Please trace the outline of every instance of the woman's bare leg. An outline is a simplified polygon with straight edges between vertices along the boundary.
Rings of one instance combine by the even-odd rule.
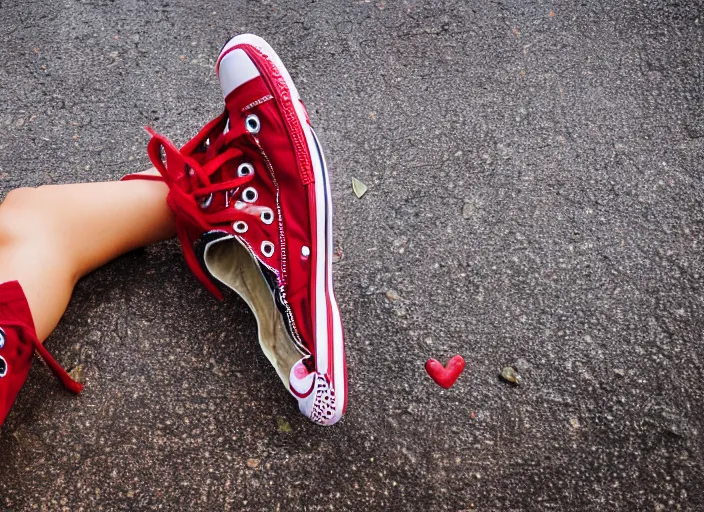
[[[124,253],[139,247],[174,236],[175,230],[173,215],[166,202],[168,187],[160,181],[142,180],[43,186],[36,188],[24,188],[11,191],[0,206],[0,282],[18,280],[27,296],[39,340],[44,341],[57,325],[67,306],[74,287],[79,278]]]

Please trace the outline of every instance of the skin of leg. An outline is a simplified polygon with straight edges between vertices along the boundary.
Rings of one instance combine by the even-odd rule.
[[[142,246],[173,237],[175,233],[174,217],[166,202],[168,188],[163,182],[146,180],[41,186],[37,188],[22,188],[11,191],[0,206],[0,282],[18,280],[27,296],[39,340],[44,341],[54,329],[65,311],[76,283],[81,277],[120,255]],[[156,174],[153,170],[144,173]]]

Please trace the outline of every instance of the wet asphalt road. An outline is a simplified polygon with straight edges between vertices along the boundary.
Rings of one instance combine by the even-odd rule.
[[[328,154],[336,212],[336,240],[345,255],[335,267],[336,288],[346,328],[351,401],[344,421],[331,429],[311,425],[298,412],[257,346],[255,321],[238,297],[213,300],[189,274],[175,241],[128,254],[80,282],[64,320],[47,345],[65,366],[83,365],[86,391],[79,399],[66,394],[38,363],[0,435],[0,508],[7,510],[253,510],[517,510],[704,510],[704,256],[704,6],[701,1],[668,2],[388,1],[73,1],[37,2],[1,0],[0,11],[0,192],[20,186],[113,179],[147,167],[145,124],[182,144],[222,108],[212,64],[227,37],[246,30],[267,38],[290,68]],[[446,360],[457,353],[466,357],[467,368],[451,391],[441,390],[423,372],[426,358]],[[497,379],[502,366],[515,365],[524,379],[517,389]],[[352,176],[370,187],[362,200],[352,195]]]

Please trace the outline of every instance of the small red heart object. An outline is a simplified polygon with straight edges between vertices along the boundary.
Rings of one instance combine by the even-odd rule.
[[[446,389],[448,389],[453,386],[457,379],[463,371],[465,367],[465,362],[462,356],[456,355],[450,359],[445,367],[438,361],[434,359],[430,359],[426,362],[425,367],[426,371],[429,375],[437,384]]]

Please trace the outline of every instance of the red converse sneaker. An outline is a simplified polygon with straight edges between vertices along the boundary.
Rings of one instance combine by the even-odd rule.
[[[293,82],[278,56],[264,40],[250,34],[232,38],[223,48],[215,66],[227,105],[223,114],[206,125],[197,136],[179,150],[164,137],[154,134],[147,148],[151,159],[169,187],[168,203],[176,214],[178,235],[189,267],[208,289],[220,298],[219,281],[242,295],[257,315],[261,347],[299,403],[300,411],[318,424],[329,425],[339,420],[346,407],[346,369],[341,320],[332,285],[332,205],[327,169],[321,148]],[[268,297],[262,301],[262,289]]]
[[[30,310],[23,291],[17,280],[0,284],[0,425],[1,427],[27,377],[31,366],[33,355],[36,350],[59,380],[71,391],[78,393],[83,389],[82,385],[72,380],[69,376],[51,356],[37,338]]]

